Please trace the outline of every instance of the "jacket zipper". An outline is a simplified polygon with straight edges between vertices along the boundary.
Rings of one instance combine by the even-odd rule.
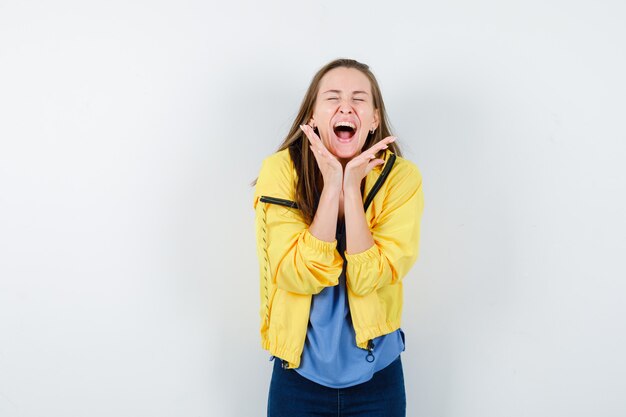
[[[276,358],[281,361],[281,365],[280,366],[284,369],[290,369],[289,366],[289,362],[283,359],[277,357],[273,355],[271,355],[269,359],[269,361],[272,361],[276,359]]]
[[[374,361],[375,357],[373,354],[373,351],[375,346],[372,341],[371,338],[368,342],[367,348],[368,352],[366,356],[366,361],[370,363]]]

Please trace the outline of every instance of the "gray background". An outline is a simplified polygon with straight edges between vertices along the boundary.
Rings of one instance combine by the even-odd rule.
[[[0,0],[0,416],[9,417],[264,416],[272,363],[258,341],[258,269],[254,238],[251,180],[283,138],[314,72],[331,58],[353,57],[369,64],[379,78],[393,126],[406,155],[423,173],[425,200],[420,258],[406,279],[403,328],[408,338],[404,360],[409,417],[625,416],[626,342],[625,317],[626,187],[624,117],[626,113],[626,7],[622,1],[575,1],[555,0],[399,2],[347,1],[343,2],[69,1],[41,2]]]

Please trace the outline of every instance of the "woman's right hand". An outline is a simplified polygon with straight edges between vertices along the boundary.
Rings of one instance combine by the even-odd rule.
[[[310,126],[305,124],[306,125],[300,125],[301,130],[304,132],[308,139],[310,144],[310,148],[317,162],[317,164],[322,174],[324,183],[324,188],[329,187],[333,187],[337,190],[341,191],[343,186],[343,167],[339,161],[325,146],[319,137]]]

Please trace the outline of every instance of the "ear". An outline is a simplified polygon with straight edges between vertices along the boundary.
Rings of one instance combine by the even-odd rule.
[[[315,121],[313,117],[312,116],[308,123],[313,129],[314,127],[315,129],[316,125]]]
[[[373,129],[377,129],[379,125],[380,119],[380,113],[379,109],[375,109],[374,116],[374,118],[372,126]]]

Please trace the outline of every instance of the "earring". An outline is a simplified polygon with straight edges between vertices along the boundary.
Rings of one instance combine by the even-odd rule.
[[[371,135],[372,134],[375,132],[376,128],[372,128],[370,131]]]

